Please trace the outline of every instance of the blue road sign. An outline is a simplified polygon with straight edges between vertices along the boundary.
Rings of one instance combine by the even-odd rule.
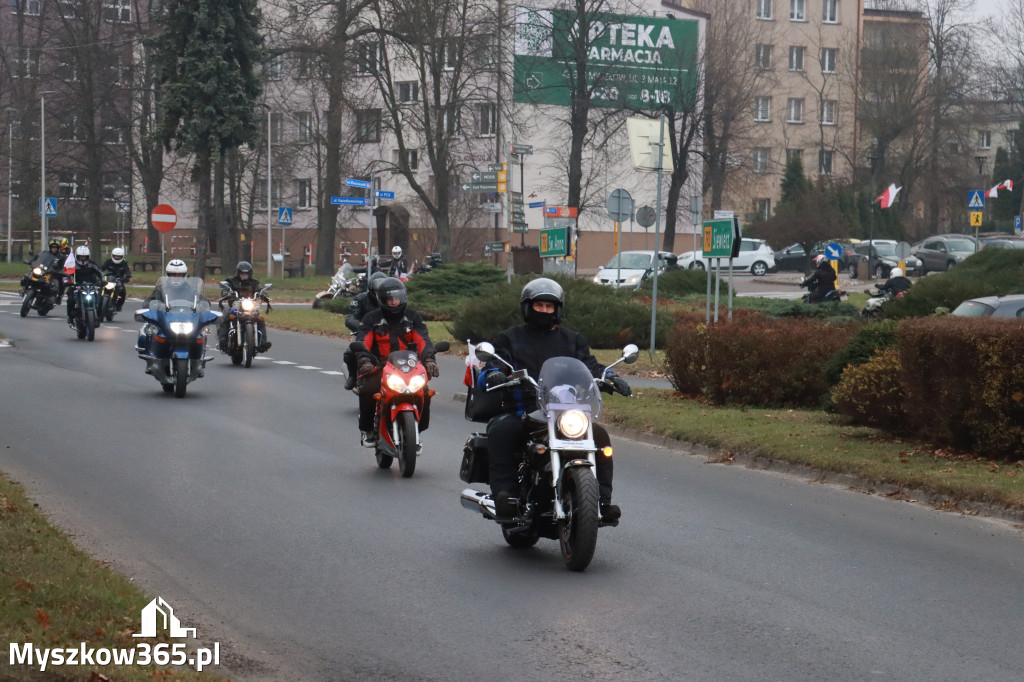
[[[377,190],[375,193],[375,197],[379,198],[388,199],[394,199],[395,195],[393,191],[389,191]]]
[[[842,248],[837,242],[831,242],[825,248],[825,254],[828,261],[835,261],[840,259],[842,254]]]
[[[56,198],[48,197],[44,201],[41,197],[40,202],[40,214],[49,217],[53,217],[57,216],[57,210],[56,208],[57,202]]]
[[[546,201],[542,200],[543,201],[534,202],[530,202],[528,205],[529,208],[542,208],[546,206]]]
[[[1022,230],[1022,220],[1021,216],[1017,215],[1018,216],[1014,216],[1014,229],[1015,233],[1020,233]]]
[[[358,197],[347,197],[331,196],[331,203],[334,205],[369,205],[369,199]]]
[[[292,209],[285,207],[279,207],[278,225],[292,225]]]
[[[352,187],[356,187],[366,189],[370,189],[370,183],[371,182],[357,179],[349,178],[346,181],[346,185]]]
[[[973,190],[969,191],[968,206],[969,209],[980,210],[984,208],[985,198],[985,194],[983,190]]]

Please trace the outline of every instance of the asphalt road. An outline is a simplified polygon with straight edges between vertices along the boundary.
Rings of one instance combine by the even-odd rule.
[[[948,513],[774,474],[705,463],[700,457],[616,438],[616,500],[625,510],[620,527],[601,531],[594,563],[582,574],[565,571],[552,540],[527,551],[506,547],[496,526],[459,506],[461,444],[473,429],[455,400],[464,367],[458,358],[442,358],[432,423],[413,479],[376,468],[371,451],[358,447],[355,397],[341,390],[339,341],[272,330],[273,350],[247,371],[219,357],[180,401],[162,392],[132,351],[137,324],[122,319],[101,327],[93,344],[77,340],[61,319],[18,318],[16,297],[0,293],[0,332],[16,344],[0,350],[0,469],[26,485],[48,513],[83,545],[174,606],[176,614],[204,640],[223,642],[233,679],[252,680],[823,680],[1020,681],[1024,667],[1024,586],[1024,537],[1006,523]]]

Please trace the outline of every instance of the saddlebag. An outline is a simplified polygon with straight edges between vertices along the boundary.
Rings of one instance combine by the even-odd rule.
[[[467,483],[489,483],[489,466],[488,461],[487,438],[482,434],[474,433],[467,440],[464,447],[464,452],[460,467],[459,474],[461,480]]]

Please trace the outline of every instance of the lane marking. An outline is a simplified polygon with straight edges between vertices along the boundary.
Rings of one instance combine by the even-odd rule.
[[[344,376],[344,373],[342,372],[330,370],[325,370],[320,372],[323,374],[333,376]]]
[[[320,369],[322,368],[313,366],[305,365],[299,365],[301,366],[297,366],[297,368],[307,370],[322,370]]]
[[[282,361],[274,361],[273,360],[274,364],[289,365],[294,365],[298,364],[294,362],[281,360]]]

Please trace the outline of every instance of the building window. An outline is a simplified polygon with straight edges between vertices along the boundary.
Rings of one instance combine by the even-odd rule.
[[[483,63],[487,65],[493,65],[498,64],[500,53],[498,37],[496,34],[492,34],[487,37],[487,42],[484,48],[484,56]]]
[[[763,71],[768,71],[772,69],[772,58],[773,46],[769,44],[758,44],[756,47],[756,69]]]
[[[753,169],[755,173],[768,173],[769,152],[769,148],[755,148],[753,151]]]
[[[83,200],[87,198],[87,187],[84,173],[78,172],[70,172],[66,171],[60,173],[59,180],[59,198],[69,200]]]
[[[111,23],[131,23],[131,0],[104,0],[102,13],[104,21]]]
[[[479,107],[479,132],[480,136],[485,137],[495,136],[497,132],[497,109],[495,104],[481,104]]]
[[[789,98],[787,106],[787,123],[803,123],[803,114],[804,100],[801,98]]]
[[[266,74],[269,80],[282,80],[284,69],[284,57],[280,54],[272,56],[266,67]]]
[[[444,41],[444,60],[443,67],[447,70],[453,70],[458,63],[461,56],[463,43],[462,38],[450,38]]]
[[[356,111],[356,136],[357,142],[367,143],[368,142],[379,142],[381,138],[382,117],[380,109],[365,109]]]
[[[802,46],[791,46],[789,49],[789,71],[804,71],[804,56],[805,48]]]
[[[802,161],[802,149],[791,148],[786,150],[786,154],[787,162],[795,160],[798,160]]]
[[[838,23],[838,0],[823,0],[823,23]]]
[[[821,55],[821,68],[823,73],[835,73],[836,69],[837,53],[838,52],[837,48],[822,48]]]
[[[456,104],[450,104],[445,107],[443,115],[443,130],[449,137],[461,137],[461,119],[459,111]]]
[[[300,209],[307,209],[312,207],[312,184],[311,179],[296,179],[297,187],[297,207]]]
[[[771,107],[771,96],[763,96],[757,98],[755,104],[755,111],[754,115],[755,121],[770,121]]]
[[[271,180],[271,207],[282,205],[282,180]],[[267,197],[267,182],[265,178],[261,178],[258,182],[258,201],[257,199],[258,208],[264,210],[268,208]]]
[[[802,22],[806,20],[806,15],[805,10],[806,4],[806,0],[790,0],[790,17],[791,21],[798,21]]]
[[[284,118],[282,113],[276,112],[272,112],[270,115],[270,140],[272,144],[278,144],[282,143],[284,138],[283,131]]]
[[[296,62],[296,77],[299,79],[307,79],[310,77],[311,63],[311,59],[309,55],[298,55]]]
[[[379,41],[364,41],[357,44],[357,50],[356,71],[360,74],[372,74],[377,73],[382,62],[383,58],[383,51],[382,46]]]
[[[66,142],[77,142],[83,139],[81,123],[77,115],[69,115],[60,117],[59,125],[58,140]]]
[[[829,150],[819,150],[819,164],[818,173],[824,175],[832,175],[833,171],[833,151]]]
[[[771,200],[768,198],[756,198],[754,201],[754,216],[756,220],[767,220],[770,216],[770,208]]]
[[[56,75],[58,79],[68,83],[74,83],[79,81],[78,69],[76,64],[72,62],[62,61],[57,66]]]
[[[80,0],[58,0],[59,11],[62,18],[73,19],[80,18]]]
[[[14,67],[12,75],[17,78],[37,78],[39,71],[40,50],[33,48],[22,48],[16,51],[13,57]]]
[[[128,182],[123,174],[118,172],[108,172],[103,174],[103,189],[102,198],[106,201],[128,201],[131,195],[131,190]]]
[[[125,143],[125,129],[120,126],[114,126],[108,125],[104,127],[103,141],[105,144],[122,145]]]
[[[40,14],[41,0],[14,0],[15,9],[13,13],[17,14],[19,11],[24,15],[38,16]]]
[[[975,157],[978,168],[978,175],[986,175],[985,169],[987,160],[987,157],[981,156]]]
[[[756,18],[760,20],[769,20],[773,19],[773,0],[757,0]]]
[[[824,125],[835,125],[836,121],[836,100],[822,100],[821,117],[821,123]]]
[[[313,120],[311,112],[303,111],[296,114],[298,129],[298,140],[301,142],[310,142],[313,138]]]
[[[398,87],[399,101],[403,103],[410,103],[419,101],[419,83],[415,81],[399,82]]]
[[[418,170],[418,150],[405,150],[401,151],[396,149],[392,151],[392,162],[401,170],[407,170],[414,171]]]
[[[991,131],[979,131],[979,149],[991,149]]]

